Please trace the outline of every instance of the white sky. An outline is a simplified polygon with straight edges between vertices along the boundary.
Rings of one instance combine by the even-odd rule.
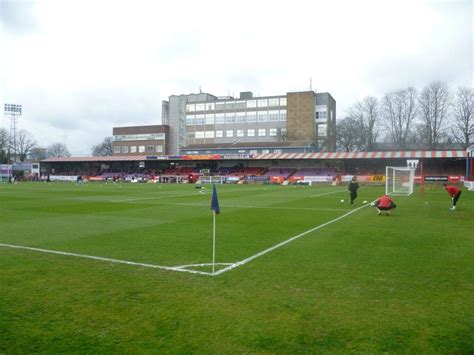
[[[331,93],[337,102],[337,118],[343,118],[350,106],[367,95],[381,97],[385,92],[410,86],[420,89],[432,80],[446,80],[452,89],[460,85],[473,87],[473,0],[434,1],[334,0],[321,1],[309,0],[242,0],[233,2],[204,0],[161,1],[129,0],[0,0],[0,104],[9,103],[24,105],[18,129],[27,129],[43,147],[56,142],[64,142],[74,156],[90,155],[91,147],[111,135],[113,126],[152,124],[161,124],[161,102],[173,94],[195,93],[201,89],[217,96],[238,95],[240,91],[253,91],[255,95],[276,95],[296,90],[308,90],[311,76],[314,90]],[[2,115],[0,127],[9,128],[9,121]]]

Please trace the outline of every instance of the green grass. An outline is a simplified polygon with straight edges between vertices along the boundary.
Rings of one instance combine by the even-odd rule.
[[[474,346],[474,194],[464,190],[455,212],[449,212],[450,198],[441,188],[433,188],[422,197],[418,192],[411,196],[396,198],[398,208],[393,216],[378,216],[373,208],[363,208],[328,226],[317,230],[246,264],[214,277],[0,247],[0,353],[45,352],[116,353],[134,352],[199,353],[283,353],[354,352],[473,353]],[[34,247],[167,266],[208,263],[212,260],[212,214],[209,208],[210,188],[203,194],[188,185],[115,185],[91,184],[80,187],[70,184],[26,184],[0,185],[0,243]],[[245,259],[307,230],[345,214],[350,210],[344,187],[242,186],[218,186],[221,213],[217,218],[217,262],[232,263]],[[358,207],[365,200],[372,200],[382,193],[382,188],[366,187],[359,190]]]

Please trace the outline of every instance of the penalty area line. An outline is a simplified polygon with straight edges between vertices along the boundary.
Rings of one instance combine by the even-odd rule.
[[[195,274],[208,275],[212,276],[212,273],[195,270],[186,269],[182,266],[175,267],[163,266],[152,264],[136,262],[95,256],[52,250],[30,247],[7,244],[0,243],[0,247],[4,247],[8,248],[26,250],[59,255],[76,257],[106,262],[136,266],[140,266],[141,267],[159,269],[171,271],[186,272]]]
[[[369,204],[365,204],[340,216],[334,219],[314,227],[297,235],[292,237],[273,246],[258,253],[243,260],[233,263],[229,266],[219,270],[215,272],[213,276],[217,276],[221,274],[231,270],[237,267],[244,265],[253,260],[277,249],[298,239],[308,234],[325,227],[342,219],[364,208],[369,206]]]

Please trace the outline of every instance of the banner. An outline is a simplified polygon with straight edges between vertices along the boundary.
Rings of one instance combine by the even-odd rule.
[[[181,156],[181,159],[184,160],[220,160],[222,155],[216,154],[213,155],[185,155]]]
[[[370,179],[371,182],[385,182],[386,177],[384,176],[386,175],[373,175],[375,176],[371,176]]]
[[[304,182],[332,182],[333,180],[333,176],[304,176],[303,179]]]
[[[251,154],[225,154],[220,156],[222,157],[220,158],[225,159],[230,159],[234,160],[245,159],[253,159],[253,155]]]
[[[424,176],[424,180],[427,182],[448,182],[448,176]]]

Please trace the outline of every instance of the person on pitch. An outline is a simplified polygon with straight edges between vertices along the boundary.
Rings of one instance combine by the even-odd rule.
[[[354,203],[354,201],[357,197],[357,191],[359,188],[358,182],[357,181],[356,176],[353,176],[348,186],[348,190],[350,194],[350,201],[351,207]]]
[[[396,208],[396,205],[392,199],[387,195],[383,195],[373,203],[373,206],[375,206],[379,215],[381,215],[383,211],[384,213],[385,211],[386,215],[390,215],[391,211]]]
[[[449,185],[446,183],[443,184],[445,190],[446,190],[451,197],[452,201],[452,205],[450,209],[452,211],[454,211],[456,208],[457,201],[459,200],[461,194],[461,190],[455,186]]]

